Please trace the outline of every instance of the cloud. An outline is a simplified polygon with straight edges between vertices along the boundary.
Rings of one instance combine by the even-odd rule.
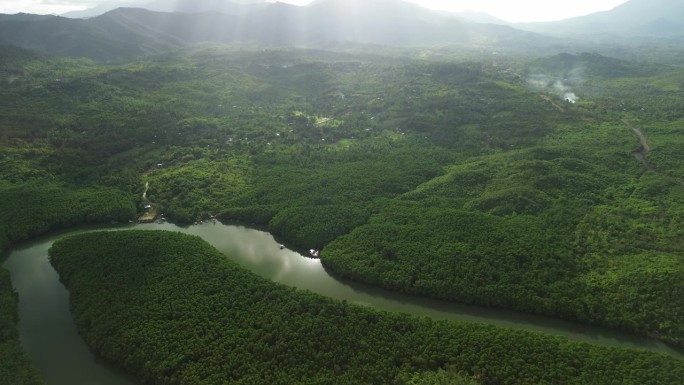
[[[57,14],[74,10],[85,9],[97,2],[90,0],[0,0],[0,13],[13,14],[23,12],[23,13],[46,14]]]
[[[40,4],[51,6],[57,5],[58,6],[92,6],[97,3],[97,1],[89,0],[40,0]]]

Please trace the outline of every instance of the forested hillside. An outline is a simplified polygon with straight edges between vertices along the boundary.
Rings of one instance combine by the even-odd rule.
[[[128,231],[92,233],[61,239],[50,250],[51,260],[71,292],[76,321],[86,340],[95,351],[153,384],[211,384],[224,383],[247,384],[385,384],[430,383],[430,378],[457,379],[467,384],[470,376],[482,384],[596,384],[677,384],[684,375],[684,361],[651,353],[593,346],[539,334],[460,322],[439,322],[384,312],[333,301],[311,293],[299,291],[267,281],[239,267],[199,238],[170,232]],[[444,366],[455,373],[448,377],[443,371]]]
[[[212,217],[266,227],[283,242],[301,249],[321,249],[322,262],[332,274],[395,290],[461,302],[508,308],[624,330],[684,347],[684,78],[681,64],[658,64],[658,55],[643,63],[588,53],[530,57],[471,50],[347,47],[346,52],[296,49],[264,49],[202,45],[126,64],[101,65],[87,59],[53,58],[10,47],[0,47],[0,247],[52,230],[86,223],[129,222],[150,203],[170,220],[184,225]],[[480,361],[460,361],[455,372],[444,370],[457,349],[431,361],[411,346],[396,367],[366,346],[378,373],[355,374],[346,379],[425,381],[468,373],[464,381],[479,373]],[[559,353],[552,363],[568,370],[564,348],[599,355],[626,357],[605,380],[624,379],[639,361],[629,352],[610,352],[532,335],[535,347]],[[519,363],[516,375],[493,369],[501,383],[552,383],[533,366]],[[505,354],[518,345],[500,348],[493,341],[517,339],[502,331],[491,332],[473,325],[460,325]],[[148,367],[129,366],[137,372],[162,378],[164,360],[177,371],[186,363],[167,357]],[[383,322],[442,330],[440,324],[382,315]],[[284,338],[280,331],[265,335],[260,322],[250,339]],[[595,373],[591,357],[581,359],[588,373]],[[336,311],[357,312],[345,306],[324,302]],[[14,320],[14,307],[2,307],[8,320]],[[429,336],[411,334],[407,338],[431,340]],[[414,362],[413,354],[432,363]],[[392,351],[404,347],[380,344]],[[407,361],[413,373],[400,368]],[[2,322],[12,337],[10,322]],[[81,324],[86,334],[92,325]]]

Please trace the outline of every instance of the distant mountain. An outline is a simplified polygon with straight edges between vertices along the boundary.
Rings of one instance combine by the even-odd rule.
[[[471,22],[489,24],[508,25],[512,25],[512,23],[503,20],[484,12],[480,12],[471,10],[455,13],[452,14],[458,19]]]
[[[241,33],[255,41],[267,44],[276,44],[325,46],[332,43],[349,42],[406,46],[411,45],[461,44],[470,45],[486,44],[504,46],[516,39],[521,40],[538,37],[533,34],[516,30],[506,26],[476,24],[459,20],[455,15],[429,10],[412,3],[399,0],[317,0],[305,7],[301,7],[280,3],[275,3],[259,11],[248,14],[243,20],[243,24],[250,27],[241,29]]]
[[[61,16],[72,18],[90,18],[102,15],[108,12],[122,7],[131,8],[143,8],[149,10],[161,12],[202,13],[207,12],[217,12],[234,15],[242,15],[265,7],[270,3],[266,0],[162,0],[156,0],[151,2],[148,0],[131,0],[124,2],[107,2],[101,3],[94,7],[80,11],[73,11],[62,14]]]
[[[0,19],[0,44],[11,45],[43,53],[60,56],[80,56],[92,58],[99,61],[123,61],[132,58],[165,51],[183,42],[171,36],[160,34],[135,20],[124,21],[109,17],[96,18],[87,20],[77,20],[54,16],[45,16],[40,18],[27,20],[21,19]]]
[[[455,15],[432,11],[402,0],[318,0],[307,6],[296,6],[283,3],[230,3],[209,0],[195,1],[179,0],[177,4],[189,7],[197,11],[220,3],[224,6],[253,7],[249,13],[231,14],[216,11],[189,13],[156,12],[138,8],[120,8],[86,20],[51,16],[31,18],[26,16],[0,18],[0,44],[10,44],[54,55],[85,56],[101,61],[120,61],[166,50],[183,45],[205,42],[324,47],[342,43],[354,43],[402,46],[455,44],[467,46],[490,47],[498,50],[519,49],[528,50],[558,44],[558,40],[500,25],[472,23],[461,20]]]
[[[0,22],[5,21],[35,21],[48,19],[52,17],[51,15],[39,15],[23,13],[19,13],[15,14],[0,14]]]
[[[465,43],[468,39],[468,34],[461,22],[411,3],[395,0],[316,0],[306,7],[289,6],[281,3],[276,3],[261,12],[251,15],[250,22],[262,23],[261,27],[273,37],[280,30],[279,38],[299,44],[317,44],[349,41],[367,43],[402,45],[454,42]]]
[[[631,0],[609,11],[601,12],[556,22],[516,24],[516,28],[547,34],[560,36],[577,35],[605,35],[627,37],[644,36],[649,37],[663,37],[684,36],[684,0]]]
[[[232,15],[243,15],[264,8],[270,4],[265,0],[157,0],[147,4],[143,8],[154,11],[165,12],[199,13],[210,12],[217,12]]]
[[[147,0],[131,0],[126,2],[116,1],[110,1],[99,3],[94,7],[83,10],[77,11],[72,11],[59,15],[68,18],[82,19],[96,17],[118,8],[123,7],[143,7],[147,2]]]

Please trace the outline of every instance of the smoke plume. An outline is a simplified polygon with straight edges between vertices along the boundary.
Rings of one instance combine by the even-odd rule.
[[[570,72],[570,77],[562,80],[558,78],[544,74],[534,74],[529,76],[527,80],[528,86],[532,89],[536,91],[551,93],[569,103],[575,103],[580,99],[568,83],[574,83],[581,82],[581,70]]]

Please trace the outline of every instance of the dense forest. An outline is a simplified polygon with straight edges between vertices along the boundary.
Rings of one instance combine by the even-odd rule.
[[[535,333],[462,322],[439,321],[383,312],[331,300],[321,296],[275,284],[245,270],[199,238],[178,233],[153,231],[118,231],[89,233],[61,239],[50,248],[51,261],[70,291],[76,323],[94,351],[150,383],[167,384],[269,383],[274,384],[417,384],[452,378],[467,384],[469,377],[482,384],[677,384],[684,376],[684,362],[670,357],[634,350],[599,347]]]
[[[114,222],[126,222],[135,218],[136,209],[130,197],[119,191],[107,188],[86,188],[76,189],[55,185],[35,183],[9,187],[0,191],[0,250],[4,250],[12,244],[21,241],[40,235],[52,230],[65,228],[83,224],[90,224]]]
[[[9,271],[0,268],[0,361],[2,364],[0,366],[0,382],[4,384],[20,384],[30,385],[43,383],[40,378],[30,359],[21,347],[18,334],[16,327],[17,320],[17,299],[11,284]]]
[[[436,50],[361,47],[339,51],[198,45],[128,63],[104,64],[81,58],[54,58],[0,45],[0,249],[52,230],[84,224],[126,222],[142,214],[150,203],[169,220],[186,225],[211,217],[265,227],[290,247],[321,250],[321,260],[331,274],[395,290],[460,302],[507,308],[620,329],[684,347],[684,70],[676,61],[659,62],[658,55],[643,63],[589,52],[538,57],[451,48]],[[559,354],[547,364],[566,374],[568,362],[581,362],[588,374],[605,358],[578,358],[565,350],[591,355],[619,356],[624,367],[609,361],[605,383],[628,377],[642,361],[632,352],[610,351],[524,333],[525,346],[515,341],[519,334],[463,324],[457,326],[376,314],[389,327],[426,328],[436,333],[477,334],[492,354],[508,354],[532,346]],[[433,362],[414,346],[390,345],[388,336],[369,334],[368,341],[393,351],[404,348],[406,355],[381,358],[377,350],[366,347],[374,369],[343,378],[424,383],[450,380],[487,382],[480,360],[449,362],[447,350],[436,351]],[[1,336],[16,349],[16,299],[3,269]],[[538,372],[542,366],[518,364],[515,375],[487,365],[487,372],[504,383],[563,383]],[[184,358],[165,357],[148,369],[121,362],[138,373],[161,379],[160,362],[168,360],[175,374],[183,372]],[[295,292],[296,301],[311,301],[364,318],[365,312]],[[285,337],[245,319],[255,343]],[[298,369],[271,375],[284,379],[313,369],[314,364],[296,362]],[[398,342],[409,344],[434,337],[411,334]],[[281,290],[261,281],[253,294]],[[499,349],[490,333],[512,345]],[[95,324],[80,323],[85,336]],[[122,342],[113,358],[129,348]],[[2,371],[21,373],[6,365]],[[242,361],[256,353],[243,352]],[[279,307],[279,318],[289,314]]]
[[[367,224],[336,240],[322,251],[325,265],[340,274],[390,288],[464,302],[513,307],[521,310],[555,315],[661,337],[680,345],[684,344],[684,306],[674,306],[684,294],[682,275],[682,185],[672,178],[651,172],[640,177],[631,177],[622,170],[631,170],[638,176],[637,161],[621,154],[605,155],[548,144],[543,148],[486,158],[452,167],[447,174],[385,205]],[[624,131],[624,127],[606,127],[605,130]]]

